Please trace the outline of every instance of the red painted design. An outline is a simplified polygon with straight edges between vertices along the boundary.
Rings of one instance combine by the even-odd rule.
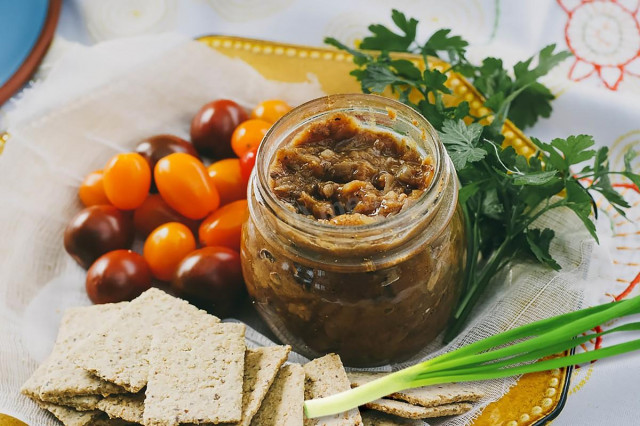
[[[565,28],[565,40],[569,50],[574,54],[575,59],[569,70],[568,77],[574,81],[582,81],[596,75],[609,90],[617,90],[626,75],[640,77],[640,22],[639,18],[640,0],[557,0],[558,4],[569,15]]]
[[[627,297],[640,282],[640,273],[638,273],[635,278],[631,281],[627,287],[623,292],[616,296],[614,298],[617,302]]]

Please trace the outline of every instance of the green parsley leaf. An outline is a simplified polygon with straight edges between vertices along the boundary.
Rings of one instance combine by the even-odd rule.
[[[551,102],[555,97],[546,86],[537,82],[532,84],[524,90],[512,101],[507,117],[519,127],[524,128],[532,126],[537,122],[540,117],[548,118],[552,111]]]
[[[476,162],[481,160],[487,155],[487,151],[477,146],[477,143],[482,133],[482,126],[477,123],[468,126],[461,120],[456,121],[452,120],[448,120],[443,123],[442,130],[439,134],[442,142],[447,148],[456,169],[464,169],[468,163]]]
[[[553,259],[549,252],[550,244],[556,233],[552,229],[546,228],[542,230],[538,229],[528,229],[525,233],[527,243],[532,254],[542,263],[547,265],[555,270],[560,270],[561,268],[559,264]]]
[[[640,175],[633,173],[631,162],[638,156],[638,152],[634,150],[628,150],[624,156],[624,162],[625,168],[623,174],[626,177],[634,184],[640,189]]]
[[[441,58],[440,52],[447,52],[450,63],[456,62],[465,56],[468,43],[459,36],[449,36],[451,29],[441,29],[432,34],[432,35],[423,46],[421,50],[423,55],[429,55]]]
[[[365,37],[360,45],[360,49],[373,50],[396,51],[404,52],[408,50],[411,45],[415,40],[416,32],[418,21],[412,18],[408,20],[404,14],[394,9],[392,12],[392,19],[396,26],[401,30],[403,34],[399,34],[392,31],[383,25],[375,24],[368,27],[373,36]]]

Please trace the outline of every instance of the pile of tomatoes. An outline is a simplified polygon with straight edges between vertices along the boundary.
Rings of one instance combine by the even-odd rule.
[[[65,250],[82,266],[88,269],[86,284],[87,295],[95,303],[107,303],[131,300],[152,286],[152,280],[169,283],[176,294],[220,315],[228,315],[242,300],[245,293],[239,257],[241,227],[248,215],[246,198],[248,181],[253,167],[258,146],[271,125],[292,108],[278,99],[262,102],[249,114],[232,100],[220,99],[204,105],[191,122],[190,143],[174,135],[157,135],[140,142],[134,152],[117,154],[107,162],[103,170],[95,171],[86,176],[78,191],[79,198],[85,207],[69,222],[64,235]],[[142,255],[130,250],[136,236],[144,239]],[[208,168],[201,158],[214,160]]]

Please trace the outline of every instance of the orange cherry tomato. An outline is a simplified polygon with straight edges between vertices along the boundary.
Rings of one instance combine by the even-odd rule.
[[[160,159],[157,163],[154,170],[154,177],[159,192],[168,205],[184,216],[191,219],[201,219],[218,207],[220,202],[219,194],[210,178],[204,165],[197,158],[185,153],[174,153]]]
[[[208,168],[208,172],[210,177],[220,196],[220,204],[224,205],[234,201],[246,198],[246,186],[243,182],[241,174],[240,159],[224,159],[211,164]]]
[[[195,238],[189,228],[180,223],[175,222],[171,222],[160,226],[153,231],[146,239],[143,250],[143,256],[149,266],[154,277],[160,280],[167,281],[172,279],[177,268],[182,259],[196,248]]]
[[[258,119],[250,119],[240,124],[234,131],[231,138],[231,146],[233,150],[238,157],[242,157],[247,152],[258,147],[264,136],[271,126],[271,123]]]
[[[202,245],[207,246],[223,246],[239,251],[241,239],[241,227],[248,217],[248,205],[246,200],[238,200],[222,207],[205,219],[200,226],[199,233],[199,238]]]
[[[262,102],[253,110],[251,114],[251,118],[261,119],[273,124],[285,114],[293,108],[287,104],[287,103],[281,100],[267,100]]]
[[[103,180],[103,174],[102,170],[98,170],[87,175],[79,188],[78,193],[80,199],[84,206],[88,207],[94,205],[108,205],[110,202],[105,192]]]
[[[131,210],[140,206],[146,198],[149,192],[151,181],[151,172],[147,161],[140,155],[136,153],[122,153],[113,157],[107,164],[103,172],[104,189],[107,197],[111,203],[116,207],[123,210]]]

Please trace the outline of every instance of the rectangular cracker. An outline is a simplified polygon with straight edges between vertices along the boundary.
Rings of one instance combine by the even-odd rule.
[[[339,356],[335,354],[330,354],[320,358],[316,359],[308,363],[304,366],[305,376],[305,400],[329,396],[350,389],[350,383]],[[347,426],[362,425],[362,420],[360,416],[359,410],[356,408],[349,411],[331,416],[327,416],[314,419],[305,419],[304,426],[321,425],[343,425]]]
[[[160,290],[153,288],[148,290],[128,304],[112,321],[106,323],[74,350],[70,356],[79,366],[105,380],[121,386],[131,393],[137,393],[146,385],[149,368],[147,357],[155,329],[170,327],[172,323],[191,320],[197,313],[209,315],[185,301],[171,296]],[[219,322],[216,317],[210,316],[212,321]]]
[[[69,397],[62,396],[53,401],[54,404],[61,405],[72,408],[79,411],[87,411],[96,410],[98,404],[104,397],[97,395],[78,395],[76,396],[67,396]],[[51,400],[46,402],[52,402]]]
[[[243,390],[242,417],[238,425],[243,426],[249,426],[252,419],[258,410],[264,398],[276,377],[281,367],[286,360],[291,349],[291,346],[275,346],[247,350],[245,357],[245,366],[243,382]]]
[[[105,398],[98,403],[96,408],[104,412],[112,419],[121,419],[128,422],[137,423],[141,424],[143,421],[143,417],[145,396],[144,391],[142,391],[136,394],[113,395]]]
[[[365,405],[366,408],[409,419],[421,419],[447,416],[463,414],[472,408],[471,403],[458,403],[448,404],[432,407],[424,407],[410,404],[406,402],[402,401],[387,399],[379,399]]]
[[[251,422],[251,426],[299,426],[303,424],[304,384],[305,377],[304,370],[299,364],[290,364],[281,368],[262,403],[258,411],[253,418]]]
[[[66,426],[83,426],[95,424],[96,420],[101,417],[103,413],[99,411],[78,411],[68,407],[41,401],[36,401],[40,407],[50,412],[61,422]]]
[[[68,354],[89,337],[96,327],[115,316],[128,302],[122,303],[98,305],[68,309],[63,316],[54,347],[51,354],[38,368],[21,389],[23,393],[32,398],[58,404],[62,403],[61,399],[78,395],[101,395],[123,392],[122,388],[99,379],[76,365],[68,359]]]
[[[484,392],[480,389],[472,385],[457,383],[445,384],[409,389],[391,394],[387,398],[404,401],[408,403],[425,407],[430,407],[459,402],[474,402],[479,400],[484,396]],[[378,378],[383,377],[389,373],[353,372],[347,373],[352,387],[356,387],[362,385]]]
[[[240,421],[242,412],[244,362],[246,349],[244,339],[245,325],[230,323],[221,324],[208,314],[202,313],[199,317],[160,329],[156,329],[148,356],[150,369],[144,405],[143,422],[146,425],[174,426],[183,423],[223,423]]]
[[[417,419],[407,419],[394,416],[373,410],[362,411],[361,414],[364,426],[424,426],[424,421]]]

